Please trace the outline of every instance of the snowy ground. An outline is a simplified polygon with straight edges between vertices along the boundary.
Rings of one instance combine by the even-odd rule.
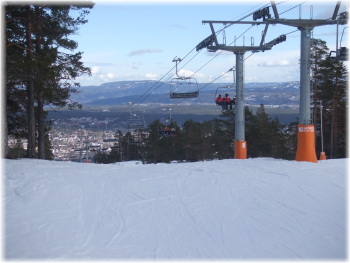
[[[216,260],[220,259],[233,260],[259,260],[277,259],[281,260],[310,259],[338,260],[347,258],[346,200],[347,196],[347,160],[329,160],[316,163],[311,163],[259,158],[260,159],[210,161],[206,162],[144,165],[136,162],[130,162],[104,165],[32,160],[5,160],[3,188],[4,220],[4,258],[10,260],[41,260],[45,259],[86,260],[132,259],[163,260]]]

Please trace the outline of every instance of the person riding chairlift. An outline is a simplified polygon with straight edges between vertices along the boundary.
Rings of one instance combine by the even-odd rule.
[[[232,104],[228,94],[226,93],[224,98],[223,99],[223,105],[225,106],[223,106],[225,110],[228,110],[228,106],[230,106],[230,110],[232,110]]]
[[[159,128],[159,133],[162,137],[163,135],[167,136],[169,135],[176,136],[176,132],[175,128],[170,128],[167,126],[166,126],[162,128]]]
[[[216,99],[216,105],[218,105],[222,106],[223,99],[222,98],[220,93],[219,95]]]
[[[232,100],[231,101],[231,102],[234,106],[236,102],[236,96],[233,96]]]

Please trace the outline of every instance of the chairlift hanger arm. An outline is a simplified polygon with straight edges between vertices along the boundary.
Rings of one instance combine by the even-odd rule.
[[[176,58],[176,57],[171,61],[176,63],[176,73],[177,77],[181,79],[185,79],[185,77],[182,77],[178,75],[178,63],[182,61],[182,59],[180,58]]]

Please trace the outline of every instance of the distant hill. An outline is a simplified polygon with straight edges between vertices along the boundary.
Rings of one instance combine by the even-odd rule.
[[[161,103],[169,104],[176,103],[180,100],[169,99],[170,85],[167,83],[155,81],[125,81],[105,83],[99,86],[85,86],[78,88],[79,94],[73,94],[71,98],[76,101],[84,105],[108,106],[117,105],[124,105],[128,102],[148,104]],[[244,90],[245,102],[249,105],[254,105],[265,104],[263,105],[296,106],[299,102],[299,81],[291,82],[252,83],[245,83]],[[232,97],[235,93],[235,86],[230,83],[213,83],[215,84],[200,83],[198,86],[200,93],[198,98],[185,100],[188,102],[195,104],[213,103],[215,95],[228,93]],[[231,88],[227,88],[231,84]]]

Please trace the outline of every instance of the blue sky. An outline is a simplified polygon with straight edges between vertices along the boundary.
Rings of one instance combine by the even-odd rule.
[[[78,51],[84,52],[83,62],[92,69],[92,76],[83,76],[78,79],[83,86],[90,85],[99,85],[106,82],[133,80],[160,80],[174,65],[172,59],[176,57],[184,58],[198,43],[211,34],[209,24],[202,25],[202,20],[236,20],[270,3],[269,1],[247,2],[239,2],[235,1],[227,2],[180,1],[176,2],[127,2],[111,1],[103,2],[97,1],[87,18],[89,22],[81,27],[78,34],[73,38],[79,42]],[[290,81],[299,80],[300,31],[287,35],[287,41],[273,47],[271,51],[257,53],[246,59],[245,64],[245,82],[259,82]],[[196,72],[193,76],[200,82],[210,82],[235,65],[235,55],[229,52],[225,52],[212,59],[218,53],[209,53],[204,49],[199,52],[193,51],[188,56],[179,66],[183,65],[193,58],[180,72],[181,75],[189,76]],[[301,18],[326,19],[332,16],[336,1],[319,2],[313,1],[276,1],[279,14],[303,2],[301,9],[295,8],[279,16],[289,19]],[[329,48],[334,50],[336,42],[336,25],[316,27],[313,31],[314,37],[325,40]],[[237,40],[237,45],[250,45],[253,37],[255,45],[259,45],[264,25],[253,27]],[[270,25],[266,38],[267,42],[279,36],[296,30],[296,28],[280,25]],[[251,25],[233,25],[225,30],[227,45],[248,29]],[[232,73],[223,76],[216,82],[233,82]],[[340,12],[348,10],[348,1],[342,1]],[[343,45],[347,44],[347,28],[343,40]],[[167,80],[176,71],[173,71],[161,80]],[[214,26],[216,31],[222,28],[222,24],[218,24]],[[219,42],[224,41],[221,33],[218,37]],[[252,16],[248,16],[245,21],[252,21]],[[201,69],[199,69],[211,59],[213,60]],[[245,57],[249,56],[252,52],[246,52]],[[345,26],[339,26],[340,33]]]

